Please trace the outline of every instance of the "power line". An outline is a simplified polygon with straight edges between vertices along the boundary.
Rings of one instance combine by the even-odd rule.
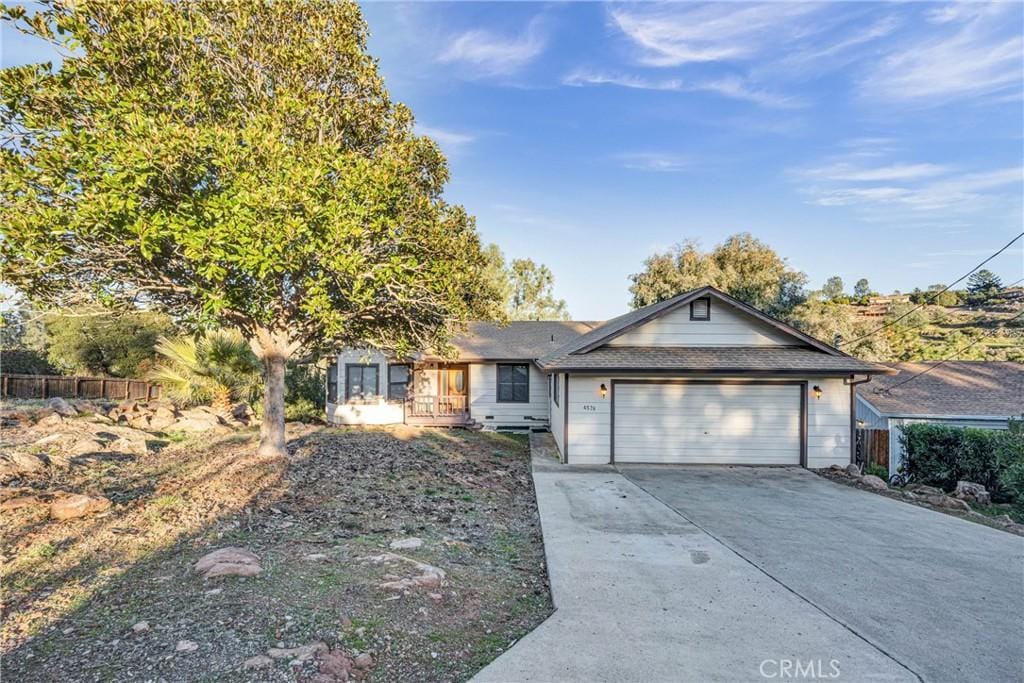
[[[883,389],[878,389],[877,392],[887,394],[893,390],[910,382],[928,373],[947,362],[958,358],[960,354],[976,345],[985,339],[994,335],[1002,329],[1000,328],[995,328],[988,333],[979,337],[967,345],[959,349],[951,355],[937,362],[928,368],[912,376],[901,382]],[[1022,312],[1004,321],[1008,323],[1024,316],[1024,310]]]
[[[993,254],[984,260],[962,276],[948,285],[935,292],[922,303],[906,312],[894,319],[883,324],[877,328],[863,335],[843,344],[847,349],[849,344],[855,344],[891,326],[927,305],[933,302],[937,297],[968,277],[987,263],[1002,253],[1018,240],[1024,237],[1024,231],[1015,237]]]

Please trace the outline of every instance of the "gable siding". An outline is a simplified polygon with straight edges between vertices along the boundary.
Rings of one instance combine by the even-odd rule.
[[[504,427],[547,426],[549,419],[547,377],[532,363],[528,363],[530,371],[528,403],[497,402],[497,363],[472,363],[469,367],[470,412],[473,419],[486,427]]]
[[[632,347],[655,346],[790,346],[803,344],[799,340],[736,309],[723,301],[712,298],[710,321],[693,321],[689,319],[690,309],[688,304],[649,322],[608,342],[607,346],[628,346]]]
[[[565,443],[564,436],[565,385],[564,383],[566,375],[562,373],[556,373],[552,375],[553,381],[559,383],[559,404],[554,403],[553,398],[549,399],[550,429],[563,460],[565,455],[564,447]]]

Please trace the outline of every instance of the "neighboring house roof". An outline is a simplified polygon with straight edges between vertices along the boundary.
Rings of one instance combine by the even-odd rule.
[[[879,372],[879,366],[844,355],[830,355],[811,348],[786,347],[617,347],[606,346],[584,354],[562,353],[548,356],[537,362],[543,370],[580,372],[593,371],[653,372],[666,371],[692,373],[725,374],[732,372],[776,374],[791,372],[807,375],[819,373],[834,374],[859,374]]]
[[[1007,361],[1000,362],[978,361],[928,361],[885,364],[890,368],[899,371],[897,375],[877,376],[870,383],[858,387],[858,396],[882,415],[891,417],[914,416],[989,416],[1009,417],[1024,413],[1024,364]],[[929,371],[904,385],[897,386],[912,376],[925,371]]]
[[[544,354],[547,350],[556,348],[590,330],[600,323],[587,321],[514,321],[504,325],[482,322],[470,322],[466,332],[456,336],[451,343],[459,352],[459,360],[533,360]]]

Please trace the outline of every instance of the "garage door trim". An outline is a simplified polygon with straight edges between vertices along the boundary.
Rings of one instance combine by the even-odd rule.
[[[617,385],[671,384],[682,385],[686,384],[709,385],[769,385],[774,386],[787,385],[799,387],[800,397],[799,437],[800,447],[800,467],[807,467],[808,433],[807,381],[784,380],[702,379],[610,379],[610,464],[615,464],[615,405],[616,389]]]

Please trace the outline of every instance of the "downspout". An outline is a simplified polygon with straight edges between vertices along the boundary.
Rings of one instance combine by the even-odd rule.
[[[848,379],[844,379],[844,383],[850,386],[850,463],[855,465],[856,433],[856,386],[871,381],[871,375],[866,375],[864,379],[857,380],[855,375],[851,375]]]

